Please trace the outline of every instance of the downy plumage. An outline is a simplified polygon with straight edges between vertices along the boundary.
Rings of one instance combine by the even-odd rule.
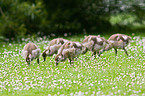
[[[64,43],[60,48],[58,51],[58,53],[55,58],[56,66],[57,66],[60,61],[64,61],[68,58],[70,61],[70,65],[73,61],[74,63],[74,58],[79,56],[82,52],[83,46],[81,43],[77,42],[73,42],[69,41],[69,42]]]
[[[114,34],[111,36],[110,37],[108,40],[109,44],[107,45],[105,49],[101,50],[100,53],[104,53],[102,52],[107,51],[113,48],[114,48],[116,56],[117,54],[117,49],[123,49],[128,57],[127,49],[126,51],[125,47],[129,44],[129,42],[131,39],[131,37],[123,34]]]
[[[86,52],[88,51],[92,51],[92,53],[93,51],[92,56],[94,55],[95,57],[97,52],[98,56],[100,56],[99,50],[100,52],[100,50],[105,48],[107,44],[109,44],[107,40],[105,38],[98,36],[90,35],[86,37],[85,38],[82,43],[84,47],[85,45],[86,49],[87,47]],[[84,53],[85,53],[85,52],[84,51]]]
[[[45,61],[47,56],[52,56],[53,54],[57,54],[57,53],[59,49],[64,43],[68,41],[68,40],[61,38],[58,38],[51,40],[48,45],[46,49],[44,50],[42,54],[44,61]]]
[[[37,63],[39,64],[39,57],[41,53],[40,49],[38,48],[36,44],[32,43],[29,43],[25,45],[23,51],[22,49],[22,53],[28,65],[30,64],[30,63],[33,59],[37,59]]]

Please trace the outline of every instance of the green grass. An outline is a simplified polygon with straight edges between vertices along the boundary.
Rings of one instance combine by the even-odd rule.
[[[59,63],[58,67],[55,67],[54,56],[46,58],[48,59],[44,63],[41,55],[40,60],[40,65],[37,64],[35,59],[32,61],[30,66],[27,66],[24,59],[21,55],[21,51],[26,43],[29,41],[25,40],[21,44],[16,43],[12,43],[4,44],[6,43],[0,45],[1,50],[0,51],[0,96],[41,96],[48,95],[46,96],[53,95],[83,95],[88,96],[93,95],[145,95],[145,67],[145,63],[144,58],[145,54],[143,53],[142,42],[142,38],[134,36],[132,41],[127,48],[129,55],[129,57],[127,57],[123,50],[118,50],[118,56],[115,57],[114,49],[103,53],[101,56],[94,59],[91,58],[91,52],[89,52],[84,55],[80,55],[80,57],[74,62],[74,66],[70,66],[68,61],[63,62]],[[38,45],[42,52],[49,42],[51,40],[38,38],[35,43]],[[81,41],[83,38],[82,34],[81,36],[68,37],[67,39],[74,41]],[[107,40],[109,36],[105,35]]]

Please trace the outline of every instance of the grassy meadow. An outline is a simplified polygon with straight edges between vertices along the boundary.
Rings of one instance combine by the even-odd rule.
[[[22,39],[23,42],[19,43],[2,43],[0,46],[0,96],[65,96],[63,95],[72,96],[81,96],[112,95],[145,95],[145,58],[144,60],[145,53],[143,53],[143,43],[142,39],[145,35],[139,36],[130,34],[132,40],[126,48],[129,54],[128,58],[123,50],[118,50],[118,56],[115,56],[115,53],[113,49],[109,51],[103,53],[100,57],[96,57],[95,59],[91,58],[91,52],[88,52],[84,55],[80,55],[78,59],[75,59],[74,66],[70,66],[68,59],[64,62],[59,63],[58,67],[55,67],[54,56],[48,57],[46,58],[46,62],[43,62],[42,56],[40,56],[40,65],[37,64],[36,60],[32,61],[30,66],[27,65],[24,59],[21,55],[21,51],[26,43],[32,41],[40,47],[42,53],[46,47],[51,39],[46,36],[42,38],[37,38],[34,42],[31,38]],[[66,39],[73,41],[77,41],[81,42],[84,38],[84,35],[78,35],[80,36],[66,37]],[[105,35],[105,38],[108,39],[110,35]]]

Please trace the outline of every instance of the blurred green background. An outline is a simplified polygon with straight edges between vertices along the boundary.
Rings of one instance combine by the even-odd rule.
[[[69,34],[74,35],[72,34],[93,33],[100,34],[121,32],[122,33],[145,32],[145,0],[0,0],[0,39],[17,39],[27,37],[28,35],[33,36],[37,35],[41,36],[53,34],[60,36],[65,34]]]

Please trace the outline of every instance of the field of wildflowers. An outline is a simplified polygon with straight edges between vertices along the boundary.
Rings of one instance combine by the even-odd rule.
[[[4,43],[0,45],[0,96],[35,96],[39,95],[56,96],[65,96],[63,95],[74,96],[78,95],[84,96],[88,96],[93,95],[91,96],[102,95],[145,95],[145,53],[143,53],[143,40],[141,36],[131,35],[132,40],[126,49],[128,50],[129,57],[127,57],[123,50],[118,50],[118,55],[116,57],[113,49],[109,51],[103,53],[100,57],[96,57],[95,59],[91,58],[91,52],[88,52],[84,55],[80,55],[80,57],[74,61],[74,66],[70,66],[69,61],[61,62],[56,68],[54,60],[55,55],[47,58],[44,63],[41,55],[40,59],[40,65],[37,64],[36,60],[32,61],[30,66],[27,65],[24,59],[21,55],[21,52],[25,44],[32,40],[29,38],[21,40],[24,42],[18,43]],[[41,38],[37,38],[34,43],[38,45],[42,52],[47,46],[50,40],[45,37]],[[66,38],[73,41],[80,41],[85,38],[82,36],[78,36],[74,37]],[[107,37],[104,38],[108,39]]]

